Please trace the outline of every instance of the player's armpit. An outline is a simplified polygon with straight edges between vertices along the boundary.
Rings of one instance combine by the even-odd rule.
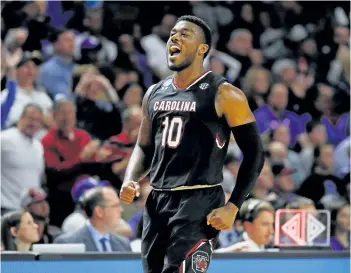
[[[255,121],[255,118],[248,104],[247,98],[243,92],[239,89],[228,83],[223,83],[218,87],[218,91],[216,96],[215,105],[218,116],[220,117],[224,115],[228,123],[229,127],[234,127],[249,123]]]

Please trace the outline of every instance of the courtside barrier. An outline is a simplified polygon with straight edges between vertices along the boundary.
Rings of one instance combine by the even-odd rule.
[[[350,273],[350,252],[334,252],[322,251],[292,251],[260,253],[222,253],[214,254],[208,273],[297,273]],[[5,253],[0,257],[2,258],[1,269],[1,273],[142,273],[142,267],[140,258],[140,254],[132,253],[95,253],[73,254],[37,254]],[[194,273],[201,273],[195,269]]]

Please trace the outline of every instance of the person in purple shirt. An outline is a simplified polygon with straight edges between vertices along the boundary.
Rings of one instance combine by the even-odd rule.
[[[349,250],[350,246],[350,204],[348,203],[344,203],[343,205],[336,209],[332,211],[332,217],[331,217],[333,221],[332,226],[333,224],[332,231],[332,237],[330,241],[330,245],[331,247],[334,251],[338,251]]]
[[[325,116],[320,117],[320,122],[325,126],[328,138],[328,142],[336,146],[347,137],[348,133],[347,134],[350,121],[350,113],[343,113],[337,118],[333,121],[332,121],[328,118]],[[311,115],[307,114],[302,115],[302,117],[308,122],[312,120],[312,119]]]
[[[298,136],[305,132],[305,126],[306,119],[298,115],[293,112],[286,110],[288,102],[288,89],[286,85],[282,83],[275,83],[271,88],[270,92],[268,96],[268,104],[262,106],[257,109],[254,113],[256,119],[260,134],[262,134],[275,129],[281,124],[282,124],[290,128],[290,146],[294,146],[298,138]]]

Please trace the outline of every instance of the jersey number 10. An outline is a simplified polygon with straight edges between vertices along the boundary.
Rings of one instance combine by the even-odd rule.
[[[183,123],[182,117],[176,116],[170,119],[167,115],[167,117],[165,117],[162,123],[163,127],[161,144],[164,148],[166,145],[171,148],[177,148],[180,142],[181,138]]]

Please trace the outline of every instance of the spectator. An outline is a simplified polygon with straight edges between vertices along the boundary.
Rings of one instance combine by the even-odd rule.
[[[75,211],[67,217],[64,221],[62,225],[62,229],[64,233],[73,232],[84,227],[87,219],[86,214],[81,206],[79,200],[84,193],[90,189],[97,187],[107,187],[111,184],[107,181],[100,181],[96,178],[92,177],[80,177],[76,182],[72,188],[71,192],[72,198],[76,205]],[[116,228],[115,232],[121,235],[128,237],[132,235],[132,230],[128,223],[121,218],[119,223]]]
[[[306,92],[305,101],[306,105],[308,105],[308,110],[309,118],[313,120],[319,120],[324,115],[331,112],[332,103],[332,99],[334,91],[331,87],[325,84],[321,83],[318,83],[309,88]]]
[[[324,125],[319,121],[314,121],[312,120],[306,124],[306,136],[301,143],[303,147],[302,152],[301,150],[300,156],[301,166],[303,170],[303,179],[310,175],[314,159],[314,155],[313,155],[315,148],[326,143],[327,139],[326,130]]]
[[[24,107],[17,126],[6,130],[0,135],[1,145],[1,215],[12,210],[16,210],[20,209],[20,198],[22,191],[31,188],[40,188],[44,171],[44,163],[43,148],[39,140],[34,138],[35,134],[39,131],[42,125],[43,117],[43,113],[40,107],[34,104],[29,104]]]
[[[339,177],[343,177],[348,173],[350,173],[350,152],[351,142],[351,138],[350,136],[346,138],[346,139],[339,143],[339,145],[335,148],[334,157],[334,174]]]
[[[236,29],[231,33],[230,38],[227,44],[227,52],[231,57],[235,59],[241,63],[241,69],[238,77],[234,84],[240,87],[242,78],[243,78],[252,64],[252,62],[250,58],[250,54],[252,50],[252,41],[253,37],[250,31],[246,29]]]
[[[142,77],[142,82],[144,86],[151,86],[153,82],[153,76],[151,71],[147,63],[147,57],[145,53],[138,40],[126,31],[128,33],[123,33],[118,39],[120,51],[116,62],[117,66],[130,68],[139,72]]]
[[[264,200],[268,194],[273,188],[274,184],[274,177],[272,172],[271,165],[269,159],[266,158],[263,168],[257,180],[256,184],[255,184],[251,193],[252,198],[260,200]]]
[[[125,85],[122,89],[118,91],[118,95],[119,95],[124,104],[124,108],[126,107],[137,106],[141,106],[141,104],[143,97],[143,90],[139,84],[135,83],[132,83]]]
[[[244,229],[245,230],[240,241],[244,241],[248,243],[248,247],[244,251],[255,252],[260,252],[265,250],[267,245],[271,242],[272,237],[273,233],[274,215],[275,212],[273,207],[267,202],[259,200],[254,199],[250,199],[245,201],[239,212],[241,221],[243,221]],[[232,252],[232,245],[220,252]]]
[[[315,160],[312,168],[311,173],[301,185],[300,189],[298,189],[297,194],[304,196],[313,200],[316,204],[333,202],[333,198],[339,198],[346,191],[345,186],[341,180],[333,174],[334,156],[334,147],[330,144],[325,144],[315,148],[314,153]]]
[[[52,108],[52,102],[49,96],[44,92],[37,89],[34,84],[37,74],[37,67],[41,62],[40,58],[34,53],[24,52],[22,57],[20,61],[18,62],[16,71],[18,84],[16,89],[16,93],[14,102],[10,110],[9,115],[7,122],[7,127],[14,125],[18,120],[25,106],[30,103],[35,103],[39,105],[42,109],[44,113],[44,124],[48,126],[52,124],[51,112]],[[2,101],[6,99],[9,91],[6,89],[2,91],[1,98]]]
[[[41,66],[39,75],[38,79],[38,83],[43,86],[48,94],[53,98],[59,94],[70,96],[72,91],[72,78],[71,74],[75,66],[73,62],[73,56],[75,47],[74,42],[74,33],[69,30],[64,29],[62,30],[58,30],[53,32],[49,40],[54,44],[55,55]]]
[[[262,67],[251,67],[247,72],[244,79],[243,86],[243,90],[247,96],[249,105],[252,111],[254,111],[265,104],[267,99],[268,92],[270,87],[271,79],[270,72],[266,69]]]
[[[209,53],[204,61],[204,67],[224,77],[226,77],[229,82],[235,82],[237,79],[241,70],[242,66],[240,62],[228,54],[221,51],[217,49],[217,36],[214,35],[212,39],[212,46]]]
[[[268,104],[264,105],[257,109],[254,113],[260,133],[264,133],[268,130],[277,128],[279,124],[284,124],[290,128],[290,145],[294,146],[300,135],[304,133],[304,123],[302,119],[296,114],[287,110],[286,109],[288,101],[288,90],[286,85],[282,83],[275,83],[271,88],[268,97]]]
[[[4,128],[8,119],[10,111],[15,101],[17,89],[16,67],[18,63],[22,58],[23,53],[21,49],[18,48],[15,52],[10,55],[3,56],[3,48],[1,48],[2,58],[2,65],[1,72],[5,74],[7,71],[6,84],[7,94],[5,99],[3,92],[1,95],[1,129]]]
[[[4,250],[9,251],[17,251],[26,252],[30,251],[32,244],[38,242],[40,238],[38,231],[38,226],[29,212],[25,211],[14,211],[6,214],[2,217],[1,224],[1,241],[3,245]]]
[[[177,18],[172,14],[165,14],[160,24],[154,28],[153,33],[146,36],[141,39],[141,44],[145,51],[146,52],[148,65],[159,79],[163,79],[172,74],[168,67],[167,62],[167,58],[165,49],[167,40],[168,40],[171,30],[175,24]]]
[[[122,210],[119,199],[116,193],[112,188],[106,187],[98,187],[89,190],[84,195],[81,204],[86,214],[89,219],[84,227],[74,232],[72,232],[62,235],[55,240],[55,243],[84,243],[86,247],[86,251],[115,252],[131,251],[130,243],[126,238],[115,234],[116,228],[121,218],[121,214]]]
[[[349,203],[345,203],[345,204],[336,209],[332,211],[332,232],[331,232],[333,237],[331,239],[330,244],[333,250],[336,251],[348,250],[350,247],[350,205]]]
[[[279,81],[283,83],[287,86],[289,91],[288,96],[288,103],[286,107],[289,111],[299,114],[303,114],[306,110],[305,99],[306,89],[310,87],[314,80],[308,75],[303,74],[299,76],[297,69],[297,65],[295,61],[287,59],[280,59],[273,64],[272,69],[272,73],[276,81]]]
[[[32,216],[35,222],[38,226],[38,230],[40,239],[37,243],[46,244],[53,243],[55,237],[61,233],[60,229],[54,226],[49,225],[49,214],[50,210],[49,205],[47,201],[47,195],[43,190],[39,189],[31,188],[24,192],[24,193],[21,197],[21,201],[20,201],[22,209],[28,211]]]
[[[325,125],[328,137],[328,141],[335,146],[347,137],[347,129],[349,125],[350,119],[350,113],[338,113],[335,104],[335,98],[334,91],[329,87],[325,85],[320,85],[316,87],[311,89],[310,89],[306,95],[306,101],[311,107],[308,114],[303,116],[305,120],[319,120]]]
[[[96,75],[95,73],[85,72],[80,79],[75,92],[76,94],[75,103],[77,107],[77,124],[78,128],[86,130],[92,137],[102,140],[105,140],[121,131],[122,127],[121,115],[117,106],[118,97],[114,89],[108,79],[101,75]],[[111,124],[108,126],[105,124]]]
[[[223,178],[222,185],[225,196],[225,203],[227,203],[235,186],[236,181],[236,177],[226,168],[224,168],[223,171]],[[226,160],[228,160],[227,158]]]
[[[290,209],[295,210],[293,209],[304,210],[309,211],[309,212],[314,214],[317,213],[317,210],[313,200],[303,197],[297,197],[297,198],[293,200],[286,205],[286,209]]]
[[[109,186],[108,181],[101,181],[96,178],[87,176],[88,177],[82,177],[78,178],[72,188],[71,193],[73,202],[77,205],[75,211],[66,217],[62,225],[62,230],[64,233],[73,232],[84,226],[86,220],[86,216],[79,203],[79,200],[84,193],[90,189],[97,187]]]
[[[137,140],[139,129],[141,123],[142,117],[142,111],[140,107],[136,106],[132,106],[125,111],[122,116],[123,126],[123,131],[119,134],[115,136],[112,136],[109,140],[104,143],[103,147],[112,152],[108,160],[115,161],[112,166],[112,170],[121,180],[123,179],[125,170],[129,161],[130,156],[133,148]]]
[[[273,142],[277,141],[282,143],[285,145],[287,152],[287,159],[291,165],[292,166],[294,166],[295,171],[296,171],[293,176],[295,187],[297,187],[300,185],[304,178],[303,173],[304,173],[303,168],[301,164],[299,155],[289,147],[290,139],[290,129],[286,125],[280,124],[276,129],[272,131],[271,140]]]
[[[75,128],[75,105],[70,101],[66,99],[61,99],[55,102],[54,109],[54,117],[56,126],[50,129],[47,134],[43,137],[42,142],[44,149],[48,191],[48,200],[50,207],[50,218],[51,224],[60,227],[64,218],[74,210],[74,204],[71,198],[70,191],[74,180],[80,175],[84,174],[81,163],[89,160],[97,150],[99,145],[99,141],[91,141],[89,134],[86,131]]]
[[[293,200],[298,197],[294,192],[294,183],[292,177],[293,172],[294,174],[294,169],[288,167],[283,163],[276,163],[272,164],[272,171],[274,175],[275,185],[273,191],[267,196],[266,200],[273,204],[275,209],[284,208],[288,202]]]

